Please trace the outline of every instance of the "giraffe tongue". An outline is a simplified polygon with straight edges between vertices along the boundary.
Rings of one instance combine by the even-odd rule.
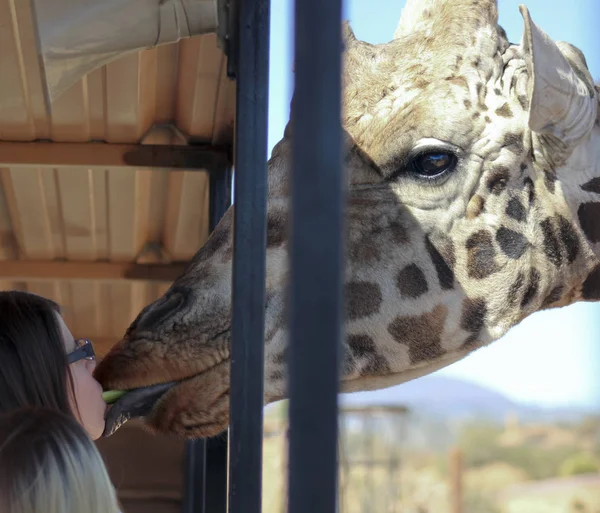
[[[169,389],[177,383],[175,382],[170,382],[134,389],[129,391],[109,408],[106,415],[105,424],[105,428],[102,436],[107,437],[113,434],[124,424],[132,418],[143,417],[149,413],[158,399]]]

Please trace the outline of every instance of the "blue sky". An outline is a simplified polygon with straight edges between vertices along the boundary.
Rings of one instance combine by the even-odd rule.
[[[543,405],[583,405],[597,408],[600,404],[600,304],[578,304],[562,309],[535,314],[513,329],[502,339],[438,373],[444,375],[456,376],[488,386],[516,400]],[[523,23],[518,7],[519,3],[526,4],[535,22],[555,40],[564,40],[576,45],[583,51],[595,79],[600,79],[600,55],[596,33],[600,10],[599,0],[499,0],[500,22],[512,42],[520,43]],[[280,138],[289,116],[289,107],[293,85],[292,63],[293,53],[292,1],[288,0],[272,0],[268,152]],[[345,17],[350,20],[357,38],[373,43],[382,43],[391,40],[405,0],[345,0]]]

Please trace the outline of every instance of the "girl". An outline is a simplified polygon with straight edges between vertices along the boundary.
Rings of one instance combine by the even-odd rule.
[[[119,509],[114,489],[97,448],[80,424],[76,422],[72,415],[67,415],[55,409],[24,408],[0,416],[0,511],[6,513],[118,513]]]
[[[59,306],[51,300],[29,293],[18,291],[0,291],[0,414],[31,406],[50,408],[74,416],[93,439],[99,439],[104,429],[104,416],[107,406],[102,397],[102,388],[92,375],[96,364],[94,351],[90,342],[84,339],[75,340],[61,317]]]

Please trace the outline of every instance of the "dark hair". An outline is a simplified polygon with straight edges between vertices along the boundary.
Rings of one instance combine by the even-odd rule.
[[[15,410],[8,414],[0,414],[0,510],[9,513],[27,513],[43,511],[47,513],[118,513],[116,494],[98,449],[82,427],[74,418],[54,409],[34,407]]]
[[[68,369],[66,350],[57,317],[61,309],[55,302],[37,295],[20,291],[0,291],[0,413],[5,413],[17,409],[34,406],[54,409],[73,416],[69,395],[74,389],[71,374]]]

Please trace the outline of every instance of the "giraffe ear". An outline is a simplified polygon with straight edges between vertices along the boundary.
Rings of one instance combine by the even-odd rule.
[[[591,130],[596,120],[597,102],[591,76],[587,83],[589,73],[585,65],[585,60],[581,54],[570,45],[556,43],[532,21],[528,9],[521,4],[519,8],[524,20],[524,31],[521,47],[526,60],[529,76],[528,92],[529,100],[529,128],[539,134],[552,134],[566,144],[577,142]]]

